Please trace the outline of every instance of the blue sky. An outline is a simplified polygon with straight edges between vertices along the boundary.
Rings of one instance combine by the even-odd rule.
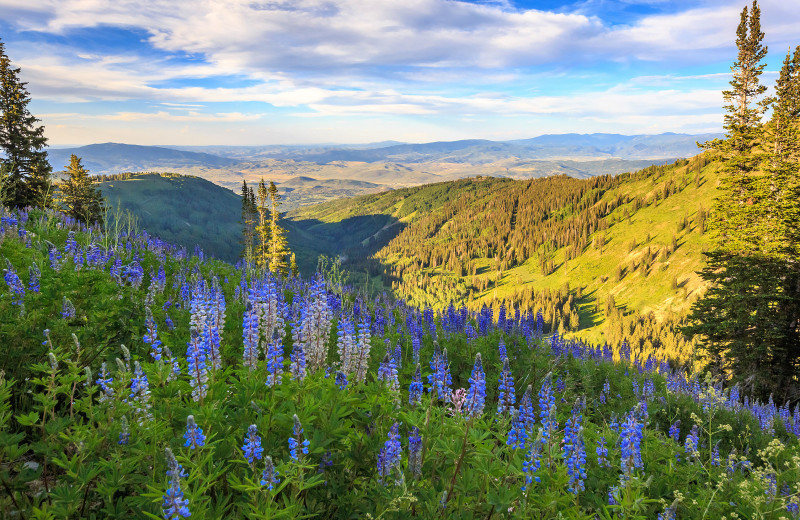
[[[583,1],[433,0],[0,0],[0,35],[13,62],[20,67],[33,99],[30,109],[45,125],[51,145],[115,142],[187,145],[222,144],[364,143],[391,139],[412,142],[469,138],[518,139],[549,133],[580,132],[647,133],[720,131],[723,115],[721,90],[726,87],[735,53],[734,34],[743,2],[727,0],[587,0]],[[800,44],[800,1],[761,0],[762,25],[770,51],[765,82],[771,83],[788,48]]]

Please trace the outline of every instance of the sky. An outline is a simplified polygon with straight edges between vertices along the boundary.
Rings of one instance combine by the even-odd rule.
[[[639,134],[721,132],[723,96],[736,55],[735,32],[743,0],[473,0],[0,0],[0,36],[31,95],[30,111],[41,120],[51,145],[77,145],[109,141],[149,145],[254,145],[328,143],[366,143],[388,140],[419,142],[478,138],[504,140],[567,132]],[[800,43],[800,0],[760,0],[762,28],[770,51],[764,82],[773,83],[787,50]]]

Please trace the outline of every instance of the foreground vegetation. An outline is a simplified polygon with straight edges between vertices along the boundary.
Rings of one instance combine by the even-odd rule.
[[[635,358],[626,345],[596,348],[541,334],[543,323],[536,315],[475,314],[455,307],[436,314],[380,299],[365,300],[349,290],[334,292],[322,280],[280,279],[197,257],[143,234],[102,235],[56,214],[4,213],[0,252],[7,260],[0,315],[7,351],[0,397],[0,509],[7,518],[99,518],[111,516],[221,518],[376,517],[515,518],[655,518],[790,518],[797,515],[800,474],[800,409],[759,402],[689,375],[665,358]]]

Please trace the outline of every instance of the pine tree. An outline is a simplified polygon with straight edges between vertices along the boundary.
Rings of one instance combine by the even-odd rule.
[[[31,99],[24,83],[19,80],[20,69],[13,67],[9,58],[6,54],[4,44],[0,40],[0,148],[3,152],[0,158],[0,165],[6,173],[2,188],[3,199],[0,203],[13,207],[37,206],[44,207],[51,205],[50,180],[51,169],[44,149],[48,140],[44,137],[44,126],[36,126],[40,120],[31,115],[27,107]]]
[[[297,277],[299,272],[297,264],[296,259],[295,253],[291,253],[290,258],[290,270],[293,277]]]
[[[246,181],[243,180],[242,189],[242,212],[241,223],[243,228],[242,233],[242,257],[248,265],[252,264],[254,260],[255,243],[256,235],[256,219],[257,211],[255,197],[252,188],[247,186]]]
[[[274,182],[270,182],[269,193],[271,209],[270,230],[269,269],[274,273],[279,273],[285,276],[288,272],[287,258],[289,251],[284,229],[279,225],[280,213],[279,209],[280,201],[280,196]]]
[[[268,204],[270,199],[263,177],[259,184],[257,192],[257,203],[256,208],[258,215],[258,223],[256,227],[256,235],[258,239],[256,244],[255,253],[255,263],[257,267],[264,269],[269,268],[270,256],[269,258],[271,235],[270,236],[271,224],[268,218],[269,209]]]
[[[782,76],[785,87],[778,86],[777,113],[771,122],[773,138],[766,133],[761,118],[770,99],[761,99],[767,88],[759,82],[767,50],[761,43],[764,36],[760,28],[760,10],[754,0],[751,10],[743,9],[737,32],[738,59],[732,68],[731,90],[723,92],[727,104],[725,120],[726,138],[706,144],[723,158],[720,194],[713,207],[708,226],[716,248],[706,254],[707,264],[701,274],[710,287],[706,294],[693,305],[690,316],[691,325],[681,328],[685,334],[699,337],[713,367],[719,374],[741,384],[744,390],[765,397],[771,393],[782,399],[798,397],[800,388],[796,375],[800,361],[799,299],[800,285],[796,256],[789,260],[787,216],[797,204],[797,198],[789,200],[792,161],[796,169],[797,156],[785,151],[791,126],[797,126],[797,116],[788,117],[789,109],[779,108],[790,103],[781,92],[791,92],[797,85],[788,64]],[[770,152],[769,139],[775,141]]]
[[[58,185],[59,192],[57,200],[64,212],[68,215],[86,224],[92,224],[101,220],[103,212],[103,204],[102,195],[99,189],[93,186],[93,182],[88,173],[81,163],[81,159],[72,153],[70,163],[66,168],[67,179]]]

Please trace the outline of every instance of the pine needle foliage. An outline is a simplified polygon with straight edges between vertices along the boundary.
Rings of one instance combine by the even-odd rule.
[[[0,151],[0,167],[4,173],[0,178],[2,182],[0,193],[3,197],[1,202],[7,206],[20,208],[28,206],[49,207],[52,202],[50,175],[52,170],[44,150],[47,140],[44,136],[44,127],[37,124],[41,121],[31,114],[27,107],[31,100],[25,84],[19,80],[20,68],[13,67],[11,60],[6,54],[4,44],[0,40]]]
[[[57,201],[66,214],[83,223],[91,225],[103,219],[104,205],[101,192],[95,185],[87,170],[83,166],[80,158],[73,154],[70,158],[70,164],[66,166],[67,179],[58,185]]]

